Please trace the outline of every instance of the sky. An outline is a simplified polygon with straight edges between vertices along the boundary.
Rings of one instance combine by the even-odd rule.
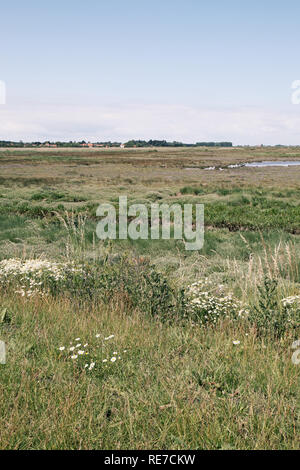
[[[207,141],[231,141],[236,145],[275,144],[300,145],[300,102],[300,93],[292,100],[293,94],[300,90],[300,62],[299,58],[300,36],[299,20],[300,14],[300,0],[43,0],[12,0],[8,2],[0,0],[0,79],[6,88],[6,104],[0,104],[0,140],[31,141],[60,140],[123,141],[130,139],[163,139],[188,142]]]

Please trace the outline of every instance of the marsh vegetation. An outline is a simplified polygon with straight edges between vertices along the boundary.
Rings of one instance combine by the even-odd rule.
[[[173,148],[0,150],[0,337],[7,344],[7,365],[1,366],[0,448],[21,449],[91,449],[162,449],[294,449],[299,448],[299,367],[291,361],[293,341],[299,339],[300,291],[300,167],[231,167],[245,162],[299,160],[300,148]],[[201,252],[187,252],[179,240],[132,240],[101,241],[96,238],[96,209],[101,202],[117,204],[119,195],[127,195],[129,202],[203,203],[205,207],[205,243]],[[205,171],[207,167],[227,167],[222,171]]]

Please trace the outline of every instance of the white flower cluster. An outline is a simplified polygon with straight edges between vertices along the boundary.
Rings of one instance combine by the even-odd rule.
[[[87,343],[83,344],[80,342],[80,336],[74,340],[76,344],[74,346],[72,340],[68,347],[64,346],[61,346],[57,349],[62,353],[67,354],[69,359],[77,364],[81,369],[90,371],[94,369],[96,365],[100,366],[101,363],[103,368],[107,368],[109,363],[114,363],[118,360],[121,360],[121,356],[118,351],[114,351],[111,353],[107,352],[106,356],[109,356],[104,358],[103,359],[103,355],[105,347],[104,343],[100,344],[96,341],[92,346]],[[114,338],[113,334],[103,338],[103,341],[108,341]],[[95,336],[97,341],[101,336],[98,332]],[[99,348],[101,348],[100,357],[99,354]],[[127,349],[122,352],[126,353]],[[86,362],[88,358],[91,359],[87,362]],[[93,359],[89,358],[93,357]]]
[[[300,325],[300,295],[293,295],[295,296],[290,296],[282,299],[281,302],[285,310],[285,313],[287,320],[291,327],[299,329]]]
[[[300,295],[296,295],[294,296],[290,296],[281,300],[282,303],[284,307],[299,306],[300,308]]]
[[[223,285],[214,286],[209,280],[204,279],[196,282],[189,286],[188,287],[186,292],[187,298],[187,315],[199,323],[216,323],[221,318],[244,318],[248,313],[247,307],[243,305],[242,302],[235,298],[232,293],[225,294]]]
[[[41,259],[32,259],[28,260],[20,259],[8,259],[0,262],[0,286],[6,286],[10,284],[19,286],[14,292],[26,297],[30,297],[37,294],[45,295],[45,280],[57,283],[61,282],[65,279],[67,275],[73,274],[84,273],[83,268],[72,263],[67,264],[54,262]]]

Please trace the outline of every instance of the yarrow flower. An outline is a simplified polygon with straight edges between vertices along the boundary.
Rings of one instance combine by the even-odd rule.
[[[115,337],[113,336],[115,335],[111,335],[103,339],[105,340],[109,340]]]
[[[294,296],[290,296],[281,300],[282,303],[284,307],[287,307],[292,306],[296,304],[299,304],[300,306],[300,295],[296,295]]]
[[[24,297],[30,297],[38,295],[43,296],[48,293],[49,280],[51,285],[57,285],[62,284],[65,279],[72,273],[84,274],[84,270],[82,266],[77,266],[73,263],[56,263],[51,261],[39,259],[31,259],[27,260],[21,259],[8,259],[0,262],[0,284],[10,284],[13,286],[19,286],[14,291]]]
[[[206,279],[195,282],[186,289],[186,316],[196,322],[203,324],[210,322],[215,323],[222,318],[231,318],[235,319],[240,318],[244,318],[249,313],[247,308],[242,302],[235,298],[231,292],[224,296],[224,285],[215,287],[213,283]]]

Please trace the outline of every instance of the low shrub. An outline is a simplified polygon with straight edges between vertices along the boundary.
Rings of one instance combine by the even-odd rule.
[[[266,277],[261,285],[258,287],[259,295],[257,303],[250,308],[249,320],[257,329],[258,334],[264,336],[269,335],[279,338],[281,337],[289,330],[299,327],[300,323],[300,307],[299,296],[289,297],[284,299],[280,299],[278,288],[278,283],[276,280]]]
[[[137,309],[146,314],[164,321],[188,319],[195,323],[203,325],[215,325],[221,320],[228,319],[234,321],[245,319],[256,328],[259,335],[268,335],[282,337],[286,331],[298,327],[300,323],[300,296],[293,296],[281,299],[278,292],[277,282],[266,278],[259,288],[259,297],[257,303],[247,307],[222,285],[216,285],[206,279],[197,281],[186,288],[178,289],[172,287],[168,279],[154,268],[146,258],[123,255],[109,255],[97,262],[89,263],[59,263],[41,259],[31,260],[12,259],[0,261],[0,287],[12,289],[15,293],[24,297],[65,295],[76,304],[88,301],[108,303],[121,301],[129,309]]]

